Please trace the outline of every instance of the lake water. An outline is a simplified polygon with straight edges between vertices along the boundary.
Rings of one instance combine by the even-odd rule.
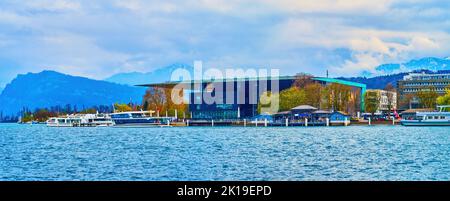
[[[161,128],[48,128],[44,125],[32,125],[0,124],[0,180],[161,180],[324,180],[450,180],[450,127],[355,126],[345,127],[313,127],[271,128],[217,127]]]

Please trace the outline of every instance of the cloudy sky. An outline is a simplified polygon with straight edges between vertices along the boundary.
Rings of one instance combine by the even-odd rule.
[[[192,64],[194,60],[203,60],[207,67],[227,68],[232,67],[248,68],[253,67],[280,68],[282,74],[301,72],[308,72],[318,75],[324,75],[327,68],[333,75],[357,75],[365,70],[369,71],[381,63],[400,62],[428,56],[443,57],[450,56],[450,5],[449,0],[228,0],[71,0],[0,0],[0,87],[2,87],[19,73],[36,72],[47,69],[98,79],[102,79],[116,73],[137,71],[145,72],[174,63],[185,63]]]

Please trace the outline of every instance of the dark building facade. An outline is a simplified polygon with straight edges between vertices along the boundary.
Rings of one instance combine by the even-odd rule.
[[[398,98],[397,102],[400,110],[413,109],[420,108],[420,102],[416,94],[423,90],[432,90],[436,91],[440,95],[444,95],[446,92],[446,88],[450,86],[450,73],[439,73],[433,74],[422,72],[424,73],[411,73],[408,75],[404,76],[403,80],[399,80],[397,83],[397,98]]]
[[[179,84],[182,84],[190,88],[184,92],[189,100],[189,109],[193,119],[229,119],[250,118],[258,115],[258,101],[264,91],[281,91],[292,87],[296,79],[296,76],[282,76],[284,77],[258,79],[254,78],[225,80],[220,82],[214,81],[196,81],[174,82],[156,84],[138,85],[149,87],[172,87]],[[358,83],[330,78],[325,78],[315,77],[314,81],[324,85],[331,83],[338,83],[356,88],[360,91],[359,96],[361,111],[364,110],[364,96],[366,89],[366,85]],[[205,99],[205,95],[208,97],[216,97],[219,103],[209,103]]]

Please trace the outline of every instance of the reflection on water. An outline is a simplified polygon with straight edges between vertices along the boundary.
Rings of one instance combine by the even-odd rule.
[[[232,127],[148,128],[50,128],[39,125],[0,124],[0,180],[450,180],[450,127],[353,126],[349,127],[330,127],[254,128]]]

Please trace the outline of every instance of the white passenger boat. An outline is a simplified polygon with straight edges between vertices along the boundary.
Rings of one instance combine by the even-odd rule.
[[[450,107],[450,105],[445,105],[447,106],[438,106],[439,110],[438,112],[417,112],[414,116],[407,119],[403,119],[401,120],[401,124],[405,126],[450,126],[450,112],[447,112]]]
[[[151,114],[155,113],[152,111],[131,111],[129,112],[125,112],[115,113],[111,114],[111,117],[115,124],[115,127],[155,127],[170,125],[170,123],[175,119],[171,117],[155,117]]]
[[[114,123],[109,115],[103,114],[78,114],[76,115],[69,115],[65,117],[58,117],[50,118],[46,123],[48,127],[105,127],[112,126],[115,124]]]

